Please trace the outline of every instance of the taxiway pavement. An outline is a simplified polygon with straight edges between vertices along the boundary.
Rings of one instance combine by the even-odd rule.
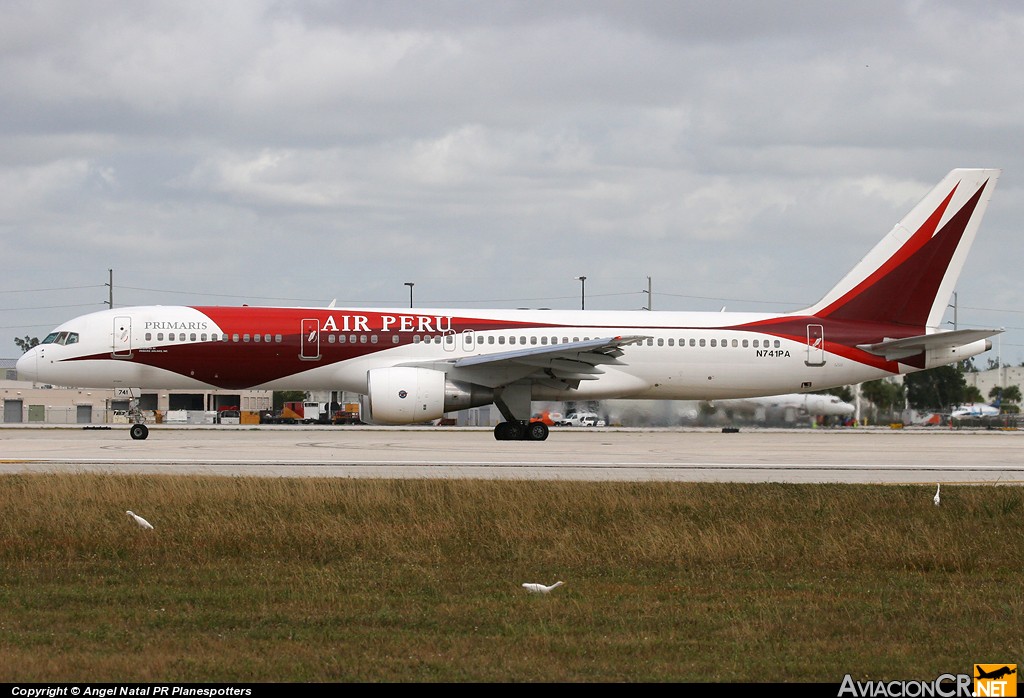
[[[830,429],[743,429],[731,434],[718,429],[553,429],[546,442],[495,442],[491,430],[438,427],[397,428],[284,426],[280,427],[152,427],[147,441],[132,441],[125,426],[112,428],[6,425],[0,429],[0,474],[34,472],[91,472],[187,474],[282,477],[303,476],[396,478],[559,479],[563,480],[902,483],[1024,484],[1024,433],[1014,431],[864,428]]]

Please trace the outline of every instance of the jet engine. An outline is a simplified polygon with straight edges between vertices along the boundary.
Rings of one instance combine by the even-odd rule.
[[[411,367],[392,367],[368,370],[367,375],[367,394],[361,398],[361,420],[373,424],[405,424],[425,422],[441,417],[444,413],[487,404],[493,402],[493,390],[482,386],[448,380],[444,372],[431,369]]]

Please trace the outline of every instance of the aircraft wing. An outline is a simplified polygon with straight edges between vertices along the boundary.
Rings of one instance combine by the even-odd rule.
[[[861,344],[856,347],[872,354],[884,357],[887,360],[896,360],[917,354],[929,350],[943,349],[959,347],[1001,333],[1004,329],[972,329],[970,330],[955,330],[898,339],[892,339],[872,344]]]
[[[560,388],[568,386],[577,387],[581,381],[598,379],[603,372],[602,365],[626,365],[618,359],[625,353],[624,347],[644,341],[648,336],[616,336],[566,343],[532,347],[496,353],[470,356],[439,362],[412,362],[403,365],[444,370],[452,380],[463,381],[494,388],[525,378]]]

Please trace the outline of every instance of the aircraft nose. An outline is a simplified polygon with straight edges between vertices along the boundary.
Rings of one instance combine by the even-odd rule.
[[[37,350],[32,348],[16,361],[16,368],[18,379],[24,381],[35,381],[37,374],[37,362],[36,360]]]

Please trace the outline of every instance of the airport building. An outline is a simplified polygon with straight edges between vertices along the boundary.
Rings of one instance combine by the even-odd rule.
[[[3,423],[74,424],[105,424],[130,423],[128,413],[133,398],[138,398],[138,406],[146,423],[215,423],[219,413],[225,410],[237,410],[244,414],[254,415],[253,423],[259,423],[258,414],[272,409],[273,393],[268,390],[210,390],[198,392],[193,390],[140,390],[137,395],[126,394],[123,390],[72,388],[37,384],[17,380],[16,359],[0,359],[0,397]]]

